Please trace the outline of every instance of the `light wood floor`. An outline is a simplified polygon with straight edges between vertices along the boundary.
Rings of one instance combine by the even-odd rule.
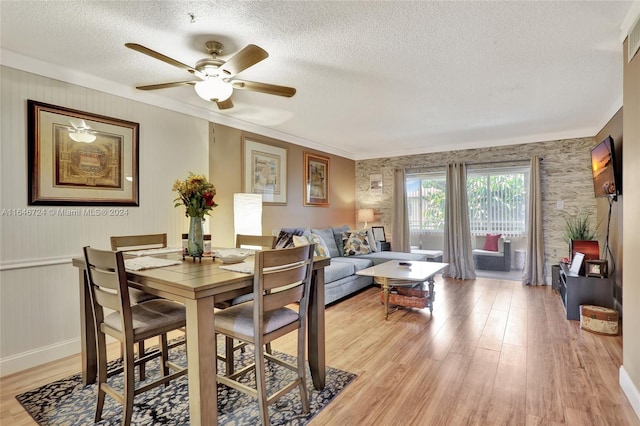
[[[384,321],[376,287],[327,308],[327,365],[357,373],[358,378],[312,421],[311,425],[560,425],[585,425],[640,426],[639,421],[617,383],[622,357],[621,337],[604,337],[581,331],[577,321],[567,321],[559,296],[548,287],[523,287],[517,282],[482,279],[474,281],[441,280],[436,281],[436,301],[433,317],[425,310],[400,310],[391,314],[388,321]],[[1,379],[0,425],[35,425],[16,401],[14,395],[79,371],[79,357],[71,357]],[[293,338],[287,337],[273,343],[275,349],[295,354]],[[118,346],[113,345],[112,352],[117,354]]]

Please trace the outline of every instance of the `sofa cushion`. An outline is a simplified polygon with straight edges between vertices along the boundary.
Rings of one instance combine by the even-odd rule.
[[[316,234],[311,233],[308,238],[308,242],[316,244],[315,255],[322,257],[329,257],[329,250],[327,245],[321,237]]]
[[[387,262],[392,260],[407,261],[427,261],[425,254],[411,253],[398,252],[388,251],[381,251],[379,252],[373,253],[357,256],[360,258],[368,259],[372,260],[374,265],[376,265]]]
[[[281,232],[289,233],[293,235],[302,236],[305,234],[306,229],[305,228],[301,228],[298,227],[294,228],[281,228]]]
[[[310,231],[313,234],[315,234],[321,238],[324,242],[328,249],[329,256],[332,258],[341,256],[335,241],[332,229],[330,228],[319,229],[315,228],[311,228]]]
[[[341,227],[336,227],[332,228],[332,230],[334,237],[335,242],[339,252],[340,257],[341,256],[345,256],[344,248],[343,233],[346,232],[350,231],[350,227],[348,225],[344,225]]]
[[[331,264],[324,269],[325,283],[329,283],[335,281],[348,277],[355,274],[355,267],[353,263],[343,262],[334,262],[332,258]]]
[[[367,231],[350,231],[346,232],[343,232],[342,237],[344,244],[344,248],[345,256],[349,256],[358,255],[368,254],[372,252],[369,241]]]
[[[501,234],[487,234],[485,240],[483,248],[482,247],[483,250],[497,252],[498,250],[498,242],[501,236]]]
[[[504,252],[480,249],[473,249],[472,252],[473,255],[489,256],[496,257],[502,257],[504,256]]]
[[[281,230],[277,238],[275,246],[276,249],[280,249],[294,247],[294,243],[293,239],[294,233],[290,232],[286,232],[285,230]]]
[[[295,248],[296,247],[307,245],[310,243],[308,239],[302,236],[293,235],[293,240]]]
[[[378,248],[377,241],[376,241],[371,228],[370,228],[367,229],[369,242],[371,248],[371,252],[375,252],[380,251]]]
[[[348,263],[354,266],[354,272],[356,272],[367,268],[373,265],[373,263],[371,259],[362,258],[361,256],[352,256],[348,257],[339,257],[331,260],[332,263]]]

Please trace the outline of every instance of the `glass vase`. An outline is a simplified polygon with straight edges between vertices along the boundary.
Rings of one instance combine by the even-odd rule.
[[[190,218],[190,224],[187,242],[187,254],[194,257],[201,257],[203,253],[204,244],[203,231],[203,218],[195,216]]]

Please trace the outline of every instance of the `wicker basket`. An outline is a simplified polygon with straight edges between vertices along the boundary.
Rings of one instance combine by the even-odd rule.
[[[428,306],[429,296],[429,292],[424,290],[405,287],[396,287],[397,293],[389,293],[389,304],[422,309]],[[384,302],[384,292],[380,292],[380,299],[383,304]]]

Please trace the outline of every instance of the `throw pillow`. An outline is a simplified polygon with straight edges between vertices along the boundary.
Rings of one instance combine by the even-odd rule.
[[[328,249],[328,253],[330,257],[337,257],[341,256],[340,252],[336,243],[333,232],[331,228],[324,228],[320,229],[316,228],[311,228],[309,232],[319,236],[325,243]]]
[[[367,231],[352,231],[350,232],[343,232],[344,250],[346,256],[367,254],[371,253],[370,243],[368,238]]]
[[[321,257],[329,257],[329,250],[327,245],[321,237],[316,234],[311,233],[308,239],[310,243],[315,243],[316,245],[315,251],[315,255]]]
[[[302,246],[307,245],[309,244],[309,240],[306,238],[301,236],[293,235],[293,242],[295,247],[299,247]]]
[[[500,237],[501,239],[501,234],[487,234],[483,248],[483,250],[498,252],[498,244]]]
[[[370,227],[367,231],[369,243],[370,243],[371,251],[372,253],[378,251],[376,241],[374,237],[373,232],[371,228]]]
[[[334,240],[339,252],[339,256],[345,256],[344,247],[344,241],[342,237],[344,232],[350,232],[351,230],[349,225],[344,225],[341,227],[333,227],[332,229]]]
[[[275,248],[278,249],[294,247],[293,234],[294,233],[290,233],[283,231],[281,231],[277,238]]]

